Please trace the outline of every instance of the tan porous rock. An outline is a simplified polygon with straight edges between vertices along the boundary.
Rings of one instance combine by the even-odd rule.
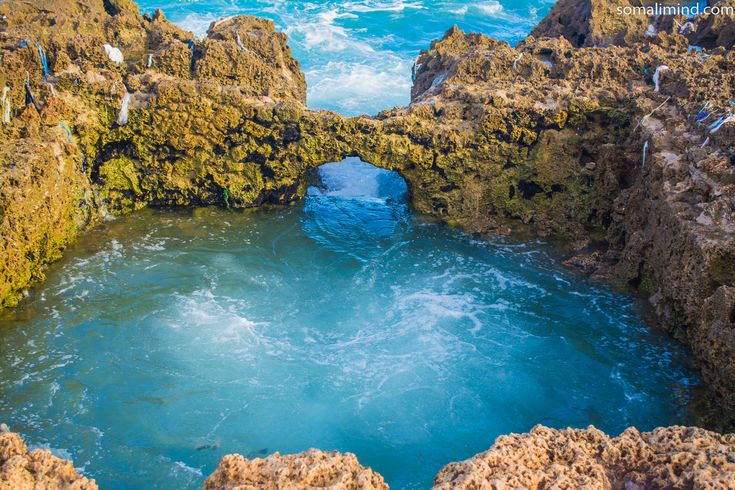
[[[489,450],[463,462],[449,464],[442,469],[435,480],[434,490],[485,490],[510,488],[539,489],[598,489],[602,490],[623,489],[671,489],[702,488],[727,490],[735,488],[735,435],[723,435],[697,428],[676,426],[656,429],[642,434],[632,427],[614,439],[594,428],[557,430],[538,425],[528,433],[500,436]]]
[[[268,457],[249,460],[238,454],[233,454],[223,457],[217,469],[205,481],[204,490],[291,490],[314,489],[347,490],[387,490],[388,487],[381,476],[370,469],[360,465],[355,455],[350,453],[326,452],[315,449],[292,455],[281,455],[277,452]]]
[[[17,434],[3,431],[0,435],[0,490],[97,490],[98,487],[94,480],[87,479],[77,473],[72,462],[55,457],[49,450],[38,449],[29,452],[21,437]]]

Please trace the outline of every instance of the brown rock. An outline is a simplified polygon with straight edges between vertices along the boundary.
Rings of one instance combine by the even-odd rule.
[[[735,12],[735,0],[720,0],[716,2],[712,2],[714,7],[721,9],[724,13],[717,15],[706,15],[702,14],[695,19],[696,31],[690,35],[690,40],[693,45],[698,45],[705,48],[710,48],[723,47],[727,49],[732,49],[735,45]]]
[[[531,35],[537,38],[548,37],[564,37],[577,47],[607,46],[613,44],[621,45],[643,36],[649,25],[649,18],[645,15],[618,15],[617,8],[629,8],[635,3],[628,0],[559,0],[552,8],[549,14],[532,30]]]
[[[87,479],[77,473],[71,461],[63,460],[52,455],[50,451],[40,449],[28,452],[22,438],[17,434],[8,432],[0,433],[0,490],[97,490],[96,481]]]
[[[489,450],[463,462],[449,464],[442,469],[435,480],[434,490],[470,490],[512,488],[537,489],[638,489],[690,488],[735,489],[735,435],[722,435],[702,429],[676,426],[656,429],[642,434],[632,427],[617,437],[611,438],[595,428],[556,430],[538,425],[530,433],[501,436]]]
[[[370,469],[360,465],[354,454],[348,453],[342,454],[336,451],[328,452],[311,449],[295,455],[281,455],[277,452],[268,457],[249,460],[238,454],[224,456],[215,472],[208,477],[204,484],[204,490],[293,490],[326,488],[334,490],[388,490],[381,476]]]

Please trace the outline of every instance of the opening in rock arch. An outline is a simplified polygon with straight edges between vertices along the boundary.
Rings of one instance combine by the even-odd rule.
[[[304,229],[308,236],[328,248],[351,256],[363,263],[386,252],[385,246],[400,240],[409,223],[409,212],[407,204],[407,184],[397,172],[378,168],[362,161],[356,157],[351,157],[339,162],[325,164],[312,171],[304,207]]]

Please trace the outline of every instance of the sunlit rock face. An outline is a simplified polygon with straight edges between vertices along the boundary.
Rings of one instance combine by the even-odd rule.
[[[530,433],[501,436],[489,450],[463,462],[448,464],[436,477],[434,490],[493,488],[526,488],[530,489],[553,488],[637,489],[700,488],[728,489],[735,480],[734,452],[735,448],[735,435],[725,436],[698,428],[676,427],[659,428],[651,432],[641,433],[632,428],[613,438],[594,428],[557,430],[538,425]]]
[[[388,490],[387,486],[380,475],[371,470],[360,465],[354,454],[343,454],[336,452],[328,452],[313,449],[294,455],[281,455],[277,453],[266,458],[249,460],[237,454],[225,456],[215,472],[206,479],[203,490],[218,490],[238,488],[282,489],[328,488],[336,490]]]
[[[660,42],[660,35],[680,35],[691,45],[707,48],[723,47],[730,50],[735,42],[735,2],[731,0],[716,0],[708,2],[686,2],[678,0],[655,1],[651,0],[560,0],[553,5],[551,12],[531,31],[531,36],[538,38],[565,38],[576,47],[604,47],[612,45],[630,45]],[[647,15],[651,10],[640,10],[644,7],[650,9],[659,9],[663,14]],[[716,14],[705,10],[706,6],[716,9]],[[667,12],[679,12],[672,15]],[[663,8],[676,9],[667,11]]]
[[[550,13],[532,30],[531,35],[538,38],[547,37],[564,37],[577,47],[606,46],[612,44],[622,44],[641,39],[649,26],[648,16],[639,14],[631,15],[618,15],[618,8],[630,8],[634,3],[628,0],[560,0],[554,4]],[[634,4],[640,5],[639,1]]]
[[[501,436],[489,450],[463,462],[451,463],[444,467],[435,478],[433,490],[463,490],[509,488],[539,489],[548,488],[640,489],[695,488],[729,489],[735,479],[735,435],[725,436],[698,428],[674,426],[643,433],[631,428],[617,437],[610,437],[595,428],[557,430],[538,425],[530,433]],[[204,490],[223,490],[242,486],[246,488],[336,488],[387,489],[380,476],[358,464],[354,456],[311,450],[297,455],[283,456],[278,454],[262,459],[248,460],[239,455],[225,455],[217,469],[206,481]]]
[[[4,432],[0,433],[0,489],[7,490],[33,490],[37,489],[52,490],[97,490],[98,487],[94,480],[88,479],[78,474],[71,461],[61,459],[52,455],[51,451],[44,449],[28,450],[23,440],[18,434],[9,432],[5,428]]]

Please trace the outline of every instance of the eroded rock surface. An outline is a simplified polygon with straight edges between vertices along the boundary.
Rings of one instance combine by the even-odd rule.
[[[735,43],[735,0],[712,0],[706,3],[700,3],[698,10],[688,10],[697,3],[680,0],[558,0],[549,13],[533,30],[530,35],[539,38],[565,38],[576,47],[604,47],[612,45],[629,45],[660,42],[660,35],[683,35],[691,45],[710,49],[720,47],[731,49]],[[662,11],[661,15],[649,15],[653,8]],[[706,5],[717,10],[705,11]],[[663,10],[675,7],[684,7],[677,10]],[[666,12],[682,12],[678,14],[670,14]],[[691,18],[684,14],[692,14]]]
[[[689,488],[730,489],[735,488],[735,435],[722,435],[702,429],[676,426],[656,429],[651,432],[641,433],[632,427],[613,439],[595,428],[557,430],[537,425],[530,433],[501,436],[489,450],[463,462],[452,463],[444,467],[435,479],[435,490],[464,490],[513,488],[536,489],[550,488],[567,489],[682,489]]]
[[[531,35],[537,37],[563,37],[577,47],[605,46],[613,44],[624,44],[641,38],[648,28],[649,24],[648,16],[639,14],[633,15],[618,15],[618,8],[630,7],[635,3],[628,0],[560,0],[555,3],[550,12],[532,31]]]
[[[285,203],[303,195],[302,175],[308,167],[338,159],[348,150],[332,138],[322,136],[325,127],[339,124],[339,116],[309,112],[305,107],[305,81],[297,63],[292,57],[284,35],[276,32],[271,21],[243,16],[212,23],[208,37],[201,41],[169,23],[160,11],[143,17],[134,3],[126,0],[58,0],[34,2],[12,1],[0,3],[0,90],[4,91],[3,113],[9,103],[9,121],[0,125],[0,194],[0,307],[15,306],[26,288],[43,280],[45,268],[78,233],[109,213],[124,213],[148,205],[214,205],[244,207],[268,202]]]
[[[49,450],[38,449],[29,452],[22,438],[17,434],[5,431],[0,434],[0,490],[97,490],[97,486],[94,480],[87,479],[76,472],[72,462],[55,457]]]
[[[387,490],[388,487],[381,476],[370,469],[360,465],[354,454],[348,453],[342,454],[336,451],[326,452],[315,449],[292,455],[281,455],[277,453],[267,457],[248,460],[238,454],[233,454],[223,457],[217,469],[207,479],[204,484],[204,490],[233,490],[237,489],[292,490],[328,488],[334,490]]]
[[[294,201],[304,195],[307,169],[351,155],[405,176],[414,208],[480,233],[503,233],[521,224],[539,235],[563,238],[579,253],[567,262],[583,271],[647,296],[666,329],[691,346],[717,401],[718,424],[735,424],[735,123],[725,121],[735,99],[735,54],[732,50],[732,22],[726,18],[699,18],[680,36],[673,19],[656,19],[655,32],[646,34],[652,19],[613,19],[609,11],[623,1],[562,0],[527,40],[515,46],[454,28],[418,57],[410,106],[352,119],[304,107],[305,80],[285,41],[269,21],[242,16],[214,23],[203,41],[169,23],[160,11],[143,17],[129,0],[10,0],[0,4],[0,89],[7,87],[11,123],[0,125],[0,306],[15,306],[26,287],[42,281],[44,269],[80,231],[109,214],[122,214],[145,206],[210,205],[239,208]],[[733,488],[733,439],[696,429],[668,428],[640,435],[632,429],[613,440],[596,430],[565,431],[537,428],[529,435],[502,437],[490,452],[444,469],[436,484],[491,489],[494,477],[510,485],[546,486],[553,480],[559,488],[633,488],[686,487]],[[366,485],[358,488],[385,488],[381,478],[358,464],[353,455],[315,452],[250,461],[231,455],[206,484],[215,485],[325,484]],[[694,41],[709,51],[689,50]]]

